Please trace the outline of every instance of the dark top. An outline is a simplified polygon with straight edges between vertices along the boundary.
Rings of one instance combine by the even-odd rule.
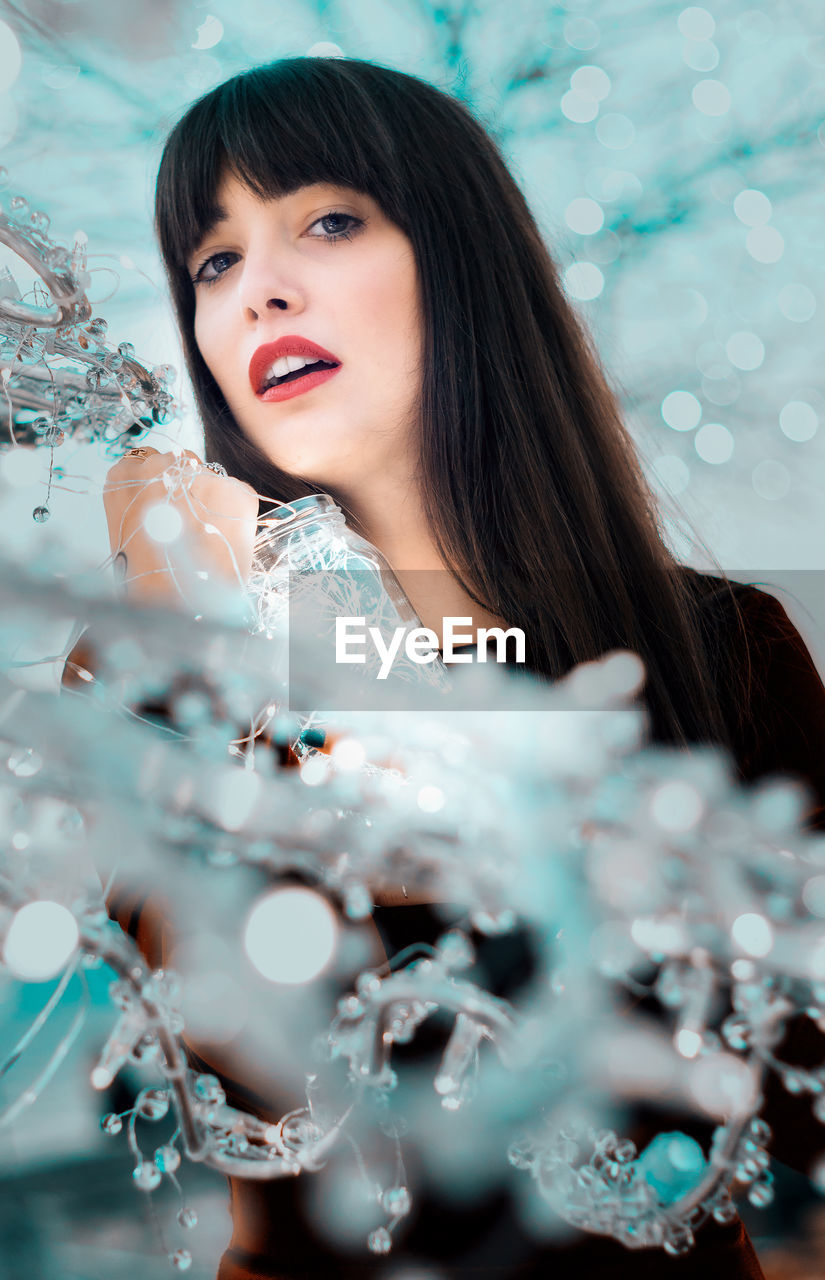
[[[234,1235],[219,1270],[219,1280],[253,1280],[257,1277],[373,1278],[431,1265],[439,1280],[552,1276],[554,1280],[690,1280],[759,1280],[763,1274],[740,1220],[723,1227],[711,1222],[699,1229],[695,1248],[683,1258],[670,1258],[660,1249],[628,1250],[609,1238],[583,1235],[555,1244],[539,1244],[522,1228],[508,1193],[499,1191],[462,1206],[444,1203],[413,1185],[414,1209],[409,1219],[394,1230],[393,1252],[385,1259],[367,1253],[338,1252],[320,1239],[304,1209],[312,1196],[311,1175],[268,1183],[230,1179]],[[741,628],[728,593],[713,591],[711,579],[703,578],[704,589],[710,588],[705,609],[710,634],[717,641],[718,697],[741,780],[784,771],[807,780],[813,803],[807,821],[812,827],[825,828],[825,689],[802,639],[778,600],[752,587],[735,590],[745,628]],[[812,1119],[809,1100],[791,1098],[779,1087],[770,1087],[763,1113],[777,1132],[770,1148],[775,1156],[804,1170],[825,1142],[825,1129]],[[377,907],[374,917],[390,957],[412,940],[433,942],[445,925],[428,906]],[[783,1049],[788,1058],[809,1065],[825,1059],[825,1040],[802,1018]],[[116,916],[158,958],[157,931],[147,924],[147,912],[127,910],[124,903]],[[516,939],[513,951],[492,957],[491,970],[510,969],[515,978],[522,961]],[[750,676],[745,706],[740,689],[723,675],[723,658]],[[241,1085],[225,1079],[229,1101],[255,1110],[255,1099]],[[501,1187],[509,1182],[503,1150]],[[194,1066],[210,1068],[193,1054]]]

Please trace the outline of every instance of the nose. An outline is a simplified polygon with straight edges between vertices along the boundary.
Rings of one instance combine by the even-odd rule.
[[[239,302],[245,321],[254,323],[270,312],[277,310],[289,310],[294,313],[300,312],[305,304],[304,290],[298,281],[290,277],[287,270],[278,266],[274,252],[248,255],[239,278]]]

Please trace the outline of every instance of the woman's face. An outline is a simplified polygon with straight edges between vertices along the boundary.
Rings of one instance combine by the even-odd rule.
[[[231,175],[218,190],[219,219],[188,260],[195,291],[195,338],[200,351],[240,428],[273,462],[287,472],[356,497],[360,484],[413,476],[417,414],[421,385],[421,328],[416,265],[410,240],[371,197],[349,188],[316,183],[279,198],[261,199]],[[301,339],[319,348],[327,358],[318,371],[337,361],[335,372],[298,373],[281,384],[272,382],[299,360]],[[310,350],[303,358],[315,362],[317,354]]]

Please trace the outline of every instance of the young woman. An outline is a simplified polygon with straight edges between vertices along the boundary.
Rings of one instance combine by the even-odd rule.
[[[653,735],[671,743],[721,742],[731,749],[742,778],[782,769],[807,776],[819,804],[825,804],[825,693],[804,644],[772,597],[677,565],[661,539],[655,507],[590,339],[564,296],[555,266],[522,195],[491,138],[464,105],[414,76],[353,59],[291,58],[236,76],[198,101],[170,133],[157,183],[157,228],[209,456],[227,475],[193,465],[193,504],[180,512],[211,571],[244,579],[260,504],[327,490],[396,569],[424,623],[440,633],[445,615],[523,628],[530,670],[549,679],[616,646],[634,649],[645,661]],[[439,1276],[724,1276],[729,1280],[762,1275],[741,1223],[703,1228],[693,1255],[674,1261],[658,1251],[627,1252],[609,1239],[585,1238],[555,1248],[531,1241],[502,1193],[461,1209],[424,1196],[398,1254],[436,1266]],[[220,1278],[372,1275],[383,1271],[379,1258],[341,1256],[314,1232],[304,1207],[304,1178],[274,1185],[232,1180],[234,1235]],[[111,536],[130,594],[166,596],[180,587],[142,527],[145,510],[165,494],[160,475],[175,459],[144,448],[118,462],[109,475],[106,497]],[[375,916],[390,951],[439,927],[426,907],[381,907]],[[205,533],[198,502],[224,536]],[[427,595],[416,594],[419,570],[431,570]]]

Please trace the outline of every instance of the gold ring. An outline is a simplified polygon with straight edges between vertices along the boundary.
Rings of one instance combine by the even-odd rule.
[[[126,451],[125,457],[145,458],[149,456],[150,450],[145,447],[136,447]]]

